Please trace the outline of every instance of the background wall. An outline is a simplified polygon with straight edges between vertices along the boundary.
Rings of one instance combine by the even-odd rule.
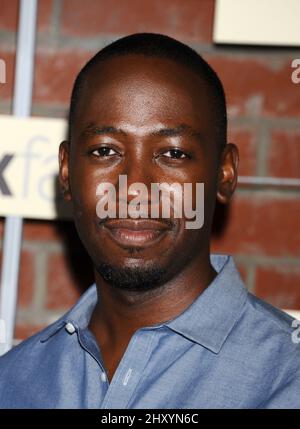
[[[299,49],[234,46],[215,46],[212,42],[214,0],[39,0],[38,31],[33,106],[33,116],[66,117],[72,84],[78,71],[97,50],[119,37],[131,33],[145,31],[159,32],[176,37],[196,49],[215,68],[224,84],[228,102],[229,124],[229,141],[235,142],[240,150],[240,174],[300,178],[300,86],[291,82],[291,61],[300,57]],[[249,290],[273,304],[283,308],[300,309],[300,190],[294,189],[239,187],[227,213],[219,212],[220,217],[226,215],[226,228],[221,232],[217,229],[212,241],[212,251],[233,254]],[[25,221],[23,240],[16,334],[16,338],[24,338],[54,320],[73,304],[92,280],[91,267],[84,253],[80,250],[72,225],[64,223]],[[0,113],[10,113],[13,81],[18,4],[18,0],[0,0],[0,57],[7,62],[7,84],[0,86]],[[0,238],[2,237],[3,223],[1,219],[0,226]]]

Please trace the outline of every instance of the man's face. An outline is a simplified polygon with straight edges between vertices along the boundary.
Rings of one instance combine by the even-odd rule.
[[[136,55],[126,55],[106,60],[91,70],[82,90],[76,111],[76,118],[73,126],[71,146],[64,144],[61,149],[61,181],[69,187],[69,197],[73,202],[75,223],[81,239],[92,259],[95,267],[108,281],[116,272],[130,279],[138,272],[138,284],[150,278],[150,284],[144,287],[153,288],[171,278],[208,251],[211,225],[218,185],[219,157],[212,107],[211,94],[207,84],[191,71],[170,60]],[[178,183],[182,185],[192,183],[194,192],[196,183],[204,183],[204,226],[199,229],[185,229],[185,218],[155,219],[108,219],[102,222],[95,211],[99,198],[96,193],[98,185],[104,182],[113,184],[118,192],[119,175],[126,175],[128,186],[137,182],[145,183],[150,195],[151,183]],[[150,204],[150,199],[143,204]]]

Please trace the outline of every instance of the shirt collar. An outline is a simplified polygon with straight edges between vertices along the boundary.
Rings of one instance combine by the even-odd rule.
[[[235,324],[239,318],[247,296],[247,291],[237,270],[232,257],[228,255],[219,255],[215,254],[210,257],[212,265],[218,274],[212,282],[185,311],[175,318],[165,324],[169,328],[178,333],[214,352],[218,353]]]
[[[41,342],[45,342],[51,337],[55,334],[64,326],[70,322],[75,328],[76,331],[78,328],[83,329],[87,327],[94,308],[97,302],[97,292],[96,285],[92,284],[87,290],[80,298],[76,304],[65,314],[59,319],[51,325],[44,330],[41,338]]]
[[[218,353],[239,317],[245,302],[247,295],[247,291],[236,268],[232,257],[227,255],[222,255],[212,254],[210,257],[212,265],[218,274],[213,281],[184,312],[172,320],[157,326],[165,326],[174,331],[216,353]],[[94,283],[82,296],[74,307],[60,319],[45,330],[41,339],[42,343],[46,341],[68,323],[72,323],[76,329],[87,327],[94,307],[97,301],[97,293],[96,286]]]

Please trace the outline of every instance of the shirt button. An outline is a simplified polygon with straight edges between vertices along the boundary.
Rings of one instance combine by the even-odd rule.
[[[101,372],[100,379],[101,377],[101,381],[106,382],[106,376],[105,372]]]
[[[73,334],[76,330],[73,324],[69,322],[65,325],[65,327],[66,331],[70,334]]]

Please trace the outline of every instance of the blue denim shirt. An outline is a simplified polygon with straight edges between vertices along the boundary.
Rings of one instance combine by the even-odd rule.
[[[248,293],[242,282],[231,256],[221,255],[211,255],[211,261],[218,274],[206,290],[181,314],[168,322],[139,329],[133,335],[111,382],[108,382],[100,351],[92,334],[87,327],[97,296],[95,285],[91,286],[72,309],[55,323],[22,343],[0,358],[0,408],[99,408],[103,409],[134,408],[300,408],[300,344],[292,326],[292,318]]]

